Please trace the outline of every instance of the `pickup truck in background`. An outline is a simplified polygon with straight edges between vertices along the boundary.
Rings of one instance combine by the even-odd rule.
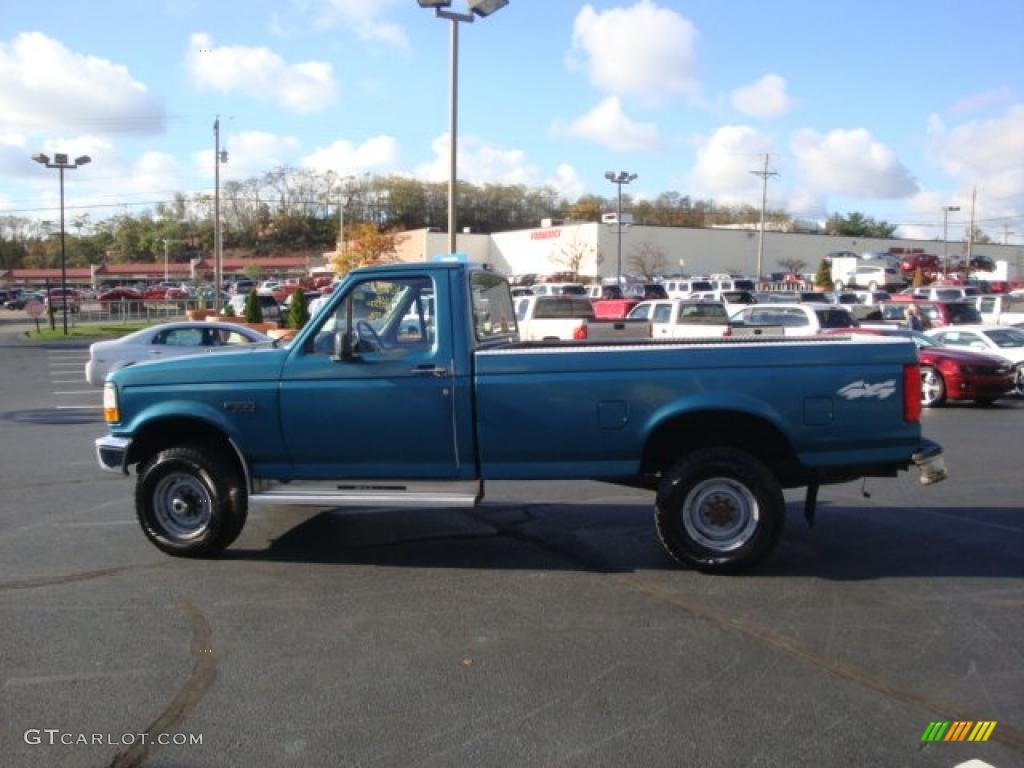
[[[583,340],[637,340],[651,338],[651,325],[647,321],[613,320],[597,319],[590,299],[584,296],[556,295],[520,297],[515,300],[515,310],[520,339],[526,341]]]
[[[350,506],[469,507],[481,502],[486,480],[599,480],[653,490],[655,529],[670,555],[686,565],[712,573],[749,568],[774,550],[786,518],[783,488],[807,488],[804,517],[813,520],[819,486],[867,477],[890,477],[916,464],[926,485],[945,478],[941,448],[920,434],[920,372],[915,348],[909,341],[842,337],[630,342],[522,342],[507,280],[481,266],[462,263],[408,263],[354,270],[335,291],[329,303],[286,345],[225,355],[187,357],[126,367],[108,376],[102,402],[110,433],[95,441],[99,466],[115,473],[137,468],[135,510],[143,532],[158,549],[175,556],[215,557],[241,533],[250,506],[295,505],[330,509]]]
[[[671,300],[642,302],[630,312],[629,319],[640,319],[650,321],[652,339],[677,339],[720,338],[726,336],[729,330],[729,315],[723,303],[712,301],[675,300]]]
[[[976,306],[981,317],[981,321],[986,324],[1016,326],[1024,323],[1024,295],[1004,294],[997,295],[983,295],[975,298]]]

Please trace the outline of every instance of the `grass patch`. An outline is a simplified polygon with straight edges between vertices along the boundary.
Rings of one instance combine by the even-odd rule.
[[[24,332],[25,336],[34,341],[61,341],[69,339],[117,338],[150,326],[153,323],[138,322],[123,323],[107,323],[92,325],[81,325],[68,328],[68,336],[64,335],[62,324],[58,323],[57,327],[54,331],[41,323],[39,333],[34,330]]]

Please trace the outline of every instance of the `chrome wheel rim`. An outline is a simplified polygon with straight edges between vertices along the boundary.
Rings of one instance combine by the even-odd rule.
[[[211,492],[206,485],[193,475],[182,472],[174,472],[166,476],[159,481],[153,493],[153,504],[155,516],[159,524],[168,535],[178,540],[192,540],[202,535],[208,529],[212,516],[212,503]]]
[[[698,484],[687,494],[682,507],[683,526],[690,538],[706,549],[722,553],[733,551],[745,545],[752,537],[759,523],[759,508],[756,498],[746,486],[729,478],[711,478]]]
[[[943,384],[939,374],[933,370],[927,369],[922,369],[921,374],[921,400],[923,405],[932,405],[941,397],[943,389]]]

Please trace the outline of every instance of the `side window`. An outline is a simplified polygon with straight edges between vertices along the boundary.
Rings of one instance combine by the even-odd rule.
[[[655,307],[653,317],[653,322],[658,323],[670,323],[672,306],[668,304],[657,304]]]
[[[984,298],[980,300],[980,311],[986,313],[990,313],[994,311],[995,303],[995,298]]]
[[[475,333],[478,341],[519,333],[508,283],[503,277],[490,272],[478,271],[471,273],[470,286]]]
[[[332,313],[323,317],[319,313],[315,319],[321,322],[313,341],[312,354],[333,354],[335,332],[348,333],[355,353],[370,355],[376,354],[391,359],[400,358],[412,353],[429,350],[433,345],[436,337],[433,281],[424,275],[410,277],[366,280],[351,287],[345,298]]]
[[[649,318],[651,306],[650,304],[639,304],[629,314],[629,318],[641,319],[645,320]]]
[[[168,330],[155,337],[153,343],[179,347],[198,347],[203,345],[203,331],[196,328],[178,328]]]
[[[517,321],[521,321],[525,320],[529,306],[529,299],[524,299],[516,302],[516,315]]]

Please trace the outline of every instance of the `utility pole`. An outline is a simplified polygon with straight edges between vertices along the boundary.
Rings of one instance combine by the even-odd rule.
[[[215,146],[215,186],[214,209],[214,234],[215,238],[214,247],[214,311],[219,317],[221,308],[222,270],[221,241],[219,185],[220,142],[219,115],[215,120],[214,126]]]
[[[971,261],[973,254],[973,245],[975,229],[975,214],[976,192],[976,185],[972,187],[972,194],[970,212],[970,223],[967,246],[967,270],[969,273],[971,266]]]
[[[1009,235],[1017,233],[1014,231],[1009,229],[1009,225],[1005,224],[1003,225],[1004,231],[1004,245],[1008,245],[1008,241]]]
[[[753,174],[761,177],[763,181],[762,200],[758,243],[757,266],[757,274],[754,282],[760,282],[763,272],[764,241],[766,213],[767,185],[769,177],[778,175],[777,172],[768,170],[768,165],[770,156],[767,152],[764,156],[763,170],[759,170],[749,171]]]

